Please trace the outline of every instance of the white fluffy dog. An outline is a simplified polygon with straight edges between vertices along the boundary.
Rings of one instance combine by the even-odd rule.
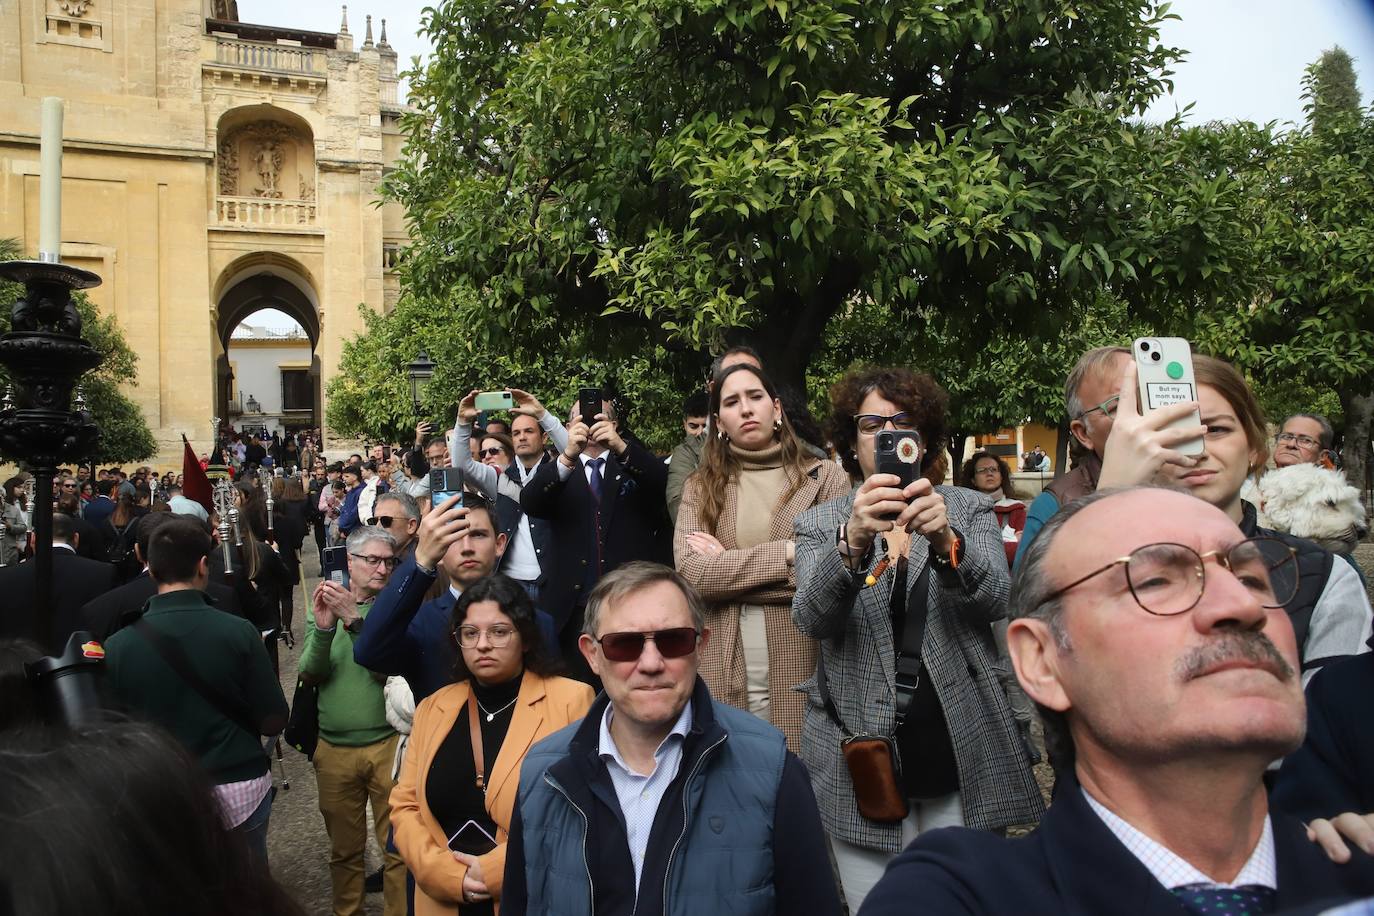
[[[1348,483],[1342,472],[1306,463],[1268,471],[1258,483],[1258,499],[1253,499],[1258,510],[1258,522],[1260,526],[1311,539],[1334,551],[1348,553],[1367,531],[1365,510],[1359,490]]]

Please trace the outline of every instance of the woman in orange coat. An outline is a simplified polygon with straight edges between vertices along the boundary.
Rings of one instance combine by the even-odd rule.
[[[549,675],[550,666],[531,602],[524,589],[504,575],[493,575],[468,588],[454,605],[451,636],[459,650],[455,683],[434,693],[417,707],[400,777],[390,799],[395,844],[416,881],[415,916],[495,914],[499,910],[507,837],[517,795],[519,767],[532,744],[584,716],[594,697],[588,685]]]

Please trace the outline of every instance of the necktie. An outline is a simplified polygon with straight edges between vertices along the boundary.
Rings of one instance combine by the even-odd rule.
[[[599,504],[601,500],[602,492],[602,478],[601,473],[605,460],[604,457],[594,459],[589,462],[589,466],[591,471],[589,483],[595,502]]]
[[[1273,912],[1276,892],[1272,889],[1259,885],[1248,885],[1232,888],[1196,884],[1172,888],[1173,892],[1183,905],[1185,912],[1202,916],[1256,916]]]

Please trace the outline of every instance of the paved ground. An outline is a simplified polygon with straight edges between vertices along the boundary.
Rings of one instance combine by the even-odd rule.
[[[328,840],[318,806],[314,767],[299,753],[285,746],[281,763],[272,762],[278,790],[269,825],[269,855],[275,877],[304,907],[309,916],[329,916],[331,909]],[[293,628],[297,642],[297,651],[282,650],[280,654],[282,685],[289,702],[296,683],[296,664],[307,613],[305,601],[297,587]],[[318,583],[319,567],[312,536],[308,536],[303,551],[303,570],[307,595]],[[372,894],[366,898],[366,916],[382,916],[382,895]],[[375,842],[369,841],[367,872],[373,872],[381,860]],[[290,788],[283,791],[283,772]]]

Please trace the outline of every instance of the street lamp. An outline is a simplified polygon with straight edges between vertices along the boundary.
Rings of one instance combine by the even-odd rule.
[[[419,416],[425,399],[429,383],[434,373],[435,365],[430,359],[425,351],[421,350],[416,359],[408,365],[407,369],[415,415]]]

